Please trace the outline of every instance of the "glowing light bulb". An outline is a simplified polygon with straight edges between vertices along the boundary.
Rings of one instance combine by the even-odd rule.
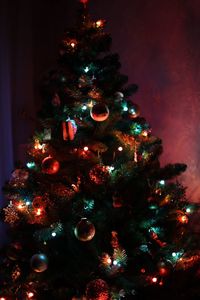
[[[40,209],[39,207],[36,211],[36,215],[39,216],[41,215],[42,211],[41,207]]]
[[[174,251],[172,254],[172,257],[176,257],[177,255],[176,251],[175,253]]]
[[[90,69],[89,69],[88,65],[86,68],[85,66],[84,72],[87,73],[88,73]]]
[[[96,27],[99,28],[103,26],[104,22],[103,20],[99,20],[97,21],[96,22]]]
[[[157,277],[153,277],[152,280],[153,283],[157,283],[158,279]]]
[[[86,152],[90,149],[86,146],[84,148],[85,153]]]
[[[118,263],[115,259],[113,262],[113,266],[114,264],[116,266]]]
[[[179,216],[178,219],[179,222],[183,224],[187,224],[188,222],[188,217],[185,215],[181,216]]]
[[[123,151],[123,147],[119,146],[121,147],[118,147],[118,151],[122,152]]]
[[[51,236],[52,234],[52,237],[55,237],[56,236],[56,232],[52,232]]]
[[[32,292],[28,292],[27,294],[29,299],[31,299],[34,295],[34,293]]]
[[[26,164],[29,169],[30,169],[35,167],[35,162],[29,162]]]
[[[160,180],[159,183],[161,185],[165,185],[165,181],[164,180]]]
[[[124,112],[128,111],[128,107],[126,106],[124,106],[123,109],[123,111],[126,111]]]
[[[110,265],[112,262],[111,258],[108,258],[107,261],[108,264]]]
[[[72,43],[70,44],[72,48],[75,48],[76,44],[74,42],[70,42]]]
[[[0,300],[6,300],[6,298],[5,297],[1,297]]]
[[[82,110],[87,110],[87,106],[85,105],[83,105],[82,108]]]

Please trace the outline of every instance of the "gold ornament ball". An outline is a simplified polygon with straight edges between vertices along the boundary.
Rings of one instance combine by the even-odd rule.
[[[42,172],[46,174],[53,175],[51,174],[56,174],[58,171],[60,167],[60,165],[58,161],[51,157],[47,157],[43,159],[42,164]]]
[[[107,105],[103,103],[100,103],[96,104],[92,107],[90,111],[90,115],[92,119],[98,122],[102,122],[106,120],[108,118],[109,114],[109,109]]]
[[[32,256],[31,261],[31,267],[35,272],[40,273],[45,271],[46,269],[47,271],[48,265],[48,259],[46,255],[41,253],[37,254],[36,254]]]
[[[74,233],[77,239],[83,242],[86,242],[92,240],[95,235],[95,226],[86,218],[82,218],[81,220],[76,226],[74,230]]]
[[[109,289],[107,284],[104,280],[100,279],[96,279],[88,283],[88,284],[86,288],[86,296],[87,300],[109,300]]]

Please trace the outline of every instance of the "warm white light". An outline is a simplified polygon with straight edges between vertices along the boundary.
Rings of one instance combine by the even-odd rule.
[[[52,232],[51,236],[52,234],[52,237],[55,237],[56,236],[56,232]]]
[[[33,297],[34,295],[34,293],[30,292],[28,292],[28,297],[29,299]]]
[[[89,149],[86,145],[84,148],[84,151],[88,151]]]
[[[111,258],[108,258],[107,261],[108,264],[111,264],[112,261]]]
[[[121,147],[118,147],[118,151],[121,151],[119,152],[123,151],[123,147],[119,146]]]
[[[71,44],[72,49],[73,48],[77,45],[73,42]]]
[[[117,265],[117,261],[115,259],[113,262],[113,265],[117,266],[115,265]]]
[[[156,283],[158,281],[157,277],[153,277],[152,280],[153,283]]]

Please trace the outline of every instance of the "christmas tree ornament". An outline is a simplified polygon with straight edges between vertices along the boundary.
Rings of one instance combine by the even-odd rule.
[[[86,242],[92,240],[95,235],[95,226],[86,218],[82,218],[81,220],[76,226],[74,230],[74,233],[77,239],[83,242]]]
[[[77,127],[75,121],[73,120],[68,119],[67,121],[63,121],[62,124],[62,130],[63,140],[67,141],[68,140],[72,141],[73,140],[74,140],[76,132],[77,132]]]
[[[59,95],[56,93],[53,98],[51,102],[54,107],[59,107],[61,105],[61,101]]]
[[[140,110],[138,105],[133,103],[129,103],[128,106],[128,112],[129,118],[133,119],[137,118],[140,114]]]
[[[117,193],[115,193],[112,198],[113,200],[113,207],[115,208],[119,208],[123,206],[124,202],[123,197],[121,196]]]
[[[109,110],[107,105],[103,103],[100,103],[96,104],[92,107],[90,111],[90,115],[92,119],[98,122],[102,122],[106,120],[108,118],[109,114]]]
[[[24,187],[29,176],[29,172],[24,169],[16,169],[16,170],[12,172],[10,182],[9,182],[12,186],[17,187]]]
[[[93,99],[97,100],[101,99],[102,95],[102,93],[99,89],[95,88],[92,89],[92,90],[88,92],[88,96],[92,98]]]
[[[36,196],[36,198],[35,196],[32,202],[32,205],[34,209],[42,208],[45,209],[47,205],[47,198],[45,197],[40,196]]]
[[[172,270],[173,272],[173,265],[170,260],[166,260],[164,261],[160,261],[158,264],[158,268],[159,274],[163,277],[164,277],[169,275]]]
[[[59,171],[60,165],[60,163],[56,160],[50,156],[45,158],[44,158],[42,162],[42,172],[46,174],[53,175],[51,174],[55,174]]]
[[[17,207],[12,204],[9,204],[8,206],[3,209],[4,213],[4,219],[5,223],[9,223],[12,227],[15,223],[19,222],[20,218],[19,213]]]
[[[107,167],[102,165],[96,165],[90,170],[89,175],[91,181],[98,185],[104,184],[107,180],[108,182],[109,176],[109,172]]]
[[[50,141],[51,139],[51,128],[46,128],[44,129],[44,133],[43,140],[46,141]]]
[[[19,280],[19,278],[21,274],[21,270],[18,265],[15,265],[12,271],[12,275],[11,276],[13,281],[16,281],[18,278]],[[1,297],[0,299],[1,300]]]
[[[40,273],[46,271],[48,267],[48,259],[46,255],[41,253],[33,255],[30,262],[31,266],[31,267],[35,272]]]
[[[115,98],[116,102],[120,102],[123,101],[124,97],[124,94],[121,92],[116,92],[115,94]]]
[[[100,279],[96,279],[90,282],[89,282],[86,288],[86,296],[87,300],[109,300],[109,289],[107,284],[104,280]]]
[[[18,260],[22,253],[22,246],[20,242],[17,241],[12,243],[8,246],[7,250],[6,255],[7,253],[7,257],[11,260],[14,261]]]
[[[79,88],[84,88],[89,86],[92,85],[92,81],[91,77],[88,76],[84,74],[85,75],[81,75],[81,77],[79,79],[79,85],[78,83]]]

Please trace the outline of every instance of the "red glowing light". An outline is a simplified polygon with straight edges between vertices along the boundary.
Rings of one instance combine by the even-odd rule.
[[[178,221],[183,224],[187,224],[188,222],[188,217],[185,215],[180,216],[178,217]]]

